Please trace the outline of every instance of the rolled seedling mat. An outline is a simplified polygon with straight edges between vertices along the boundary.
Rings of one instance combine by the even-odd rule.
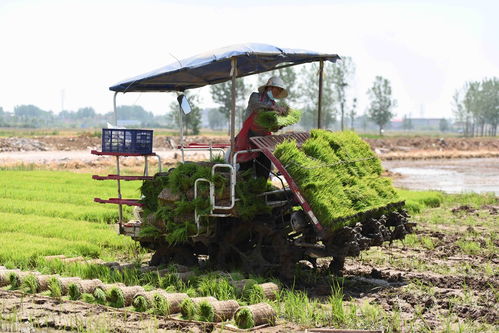
[[[270,300],[274,300],[276,299],[276,295],[279,291],[279,287],[277,284],[270,282],[266,283],[260,284],[258,286],[261,288],[265,297]]]
[[[211,296],[207,296],[203,297],[195,297],[191,298],[194,304],[199,305],[201,302],[206,301],[210,303],[212,303],[218,301],[215,297]]]
[[[63,259],[67,257],[64,255],[53,255],[51,256],[46,256],[43,258],[47,261],[49,261],[57,259]]]
[[[81,282],[81,278],[77,277],[60,277],[58,279],[61,289],[61,294],[63,295],[67,295],[67,292],[68,294],[70,284],[79,282],[80,280]]]
[[[38,272],[33,272],[17,271],[19,272],[14,272],[10,273],[9,278],[10,284],[12,288],[19,288],[26,277],[32,275],[36,276],[41,274]]]
[[[109,303],[116,307],[123,307],[130,306],[132,303],[135,295],[145,291],[143,287],[139,286],[128,286],[130,287],[124,286],[125,287],[119,286],[115,286],[107,291],[107,299]]]
[[[49,290],[49,283],[52,278],[60,278],[60,276],[58,275],[37,275],[34,277],[36,277],[38,285],[38,291],[41,292]]]
[[[142,312],[143,312],[153,307],[154,303],[154,296],[162,292],[162,290],[157,289],[157,290],[138,292],[134,297],[132,304],[137,311]]]
[[[10,283],[10,275],[13,273],[17,273],[21,271],[18,269],[3,269],[5,270],[0,270],[0,287],[4,287],[9,285]]]
[[[209,304],[213,309],[214,316],[213,319],[214,322],[219,322],[228,320],[232,319],[235,312],[239,307],[238,301],[232,300],[223,300],[225,301],[202,302],[199,304]]]
[[[93,295],[97,303],[101,304],[105,304],[107,300],[107,291],[115,287],[124,287],[126,286],[122,283],[117,283],[113,284],[103,284],[99,286],[94,290]]]
[[[157,294],[161,296],[161,297],[165,299],[168,305],[169,311],[170,314],[179,313],[180,311],[180,306],[183,300],[188,298],[189,297],[187,294],[183,293],[167,293],[166,291],[162,290],[158,290]]]
[[[85,258],[81,256],[77,256],[79,257],[65,258],[60,259],[62,262],[67,263],[73,263],[85,261]]]
[[[95,290],[103,285],[102,281],[98,279],[94,279],[92,280],[81,280],[70,284],[68,288],[68,292],[71,298],[71,299],[76,300],[80,298],[82,294],[86,293],[89,294],[93,294]]]
[[[251,305],[238,308],[234,315],[234,319],[236,324],[239,328],[246,329],[265,324],[274,325],[276,321],[277,316],[276,312],[273,307],[266,303],[260,303]]]

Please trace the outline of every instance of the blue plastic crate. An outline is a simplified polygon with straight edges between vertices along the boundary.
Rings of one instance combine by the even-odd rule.
[[[102,129],[102,152],[130,153],[147,154],[152,154],[153,130],[133,129]]]

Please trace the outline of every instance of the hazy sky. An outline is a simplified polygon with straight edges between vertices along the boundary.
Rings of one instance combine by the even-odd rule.
[[[356,66],[355,80],[352,92],[359,100],[359,112],[364,112],[368,102],[366,92],[377,74],[391,80],[394,96],[398,101],[397,114],[430,117],[451,117],[451,96],[465,82],[499,75],[499,1],[321,1],[317,0],[229,1],[94,0],[0,0],[0,106],[9,112],[18,104],[35,104],[43,109],[59,112],[63,103],[65,109],[74,110],[84,106],[92,106],[100,113],[111,111],[113,93],[107,88],[123,79],[172,63],[176,58],[184,58],[218,47],[249,42],[269,43],[280,47],[299,48],[351,56]],[[118,96],[118,104],[138,104],[157,114],[167,113],[172,94],[131,93]],[[211,106],[210,98],[205,98],[203,106]]]

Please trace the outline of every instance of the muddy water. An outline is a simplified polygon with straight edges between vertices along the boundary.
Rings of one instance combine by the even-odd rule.
[[[478,158],[476,159],[449,159],[427,160],[403,160],[383,161],[384,168],[403,175],[394,179],[395,186],[409,189],[420,190],[426,190],[431,189],[440,190],[449,193],[474,192],[480,193],[489,192],[493,192],[499,196],[499,158]]]

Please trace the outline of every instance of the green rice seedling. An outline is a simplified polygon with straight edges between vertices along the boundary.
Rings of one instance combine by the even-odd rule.
[[[166,299],[162,296],[158,294],[157,294],[153,296],[153,313],[157,315],[162,315],[164,316],[169,315],[170,312],[169,305]]]
[[[215,314],[213,307],[209,302],[203,301],[204,302],[200,302],[198,312],[198,319],[201,321],[209,322],[213,322]]]
[[[252,312],[247,308],[241,308],[241,309],[237,311],[234,318],[236,323],[239,328],[244,329],[249,329],[254,327],[255,325]]]
[[[125,305],[125,301],[123,293],[121,289],[117,287],[111,287],[107,292],[107,299],[110,306],[117,308],[123,308]]]
[[[333,322],[337,325],[341,325],[345,323],[346,319],[346,315],[344,310],[343,299],[344,296],[342,286],[341,288],[337,282],[332,285],[331,295],[329,296],[329,300],[331,307],[331,311]]]
[[[77,300],[81,298],[81,292],[78,284],[76,283],[70,283],[68,287],[68,293],[71,300]]]
[[[255,284],[248,288],[247,297],[246,299],[248,300],[249,304],[254,304],[262,302],[265,298],[265,295],[263,290],[261,286],[257,284]]]
[[[349,222],[348,218],[357,214],[381,208],[389,204],[399,202],[400,199],[391,184],[390,180],[380,177],[382,169],[379,160],[366,143],[361,140],[357,135],[351,132],[334,133],[322,130],[313,130],[309,139],[305,141],[300,150],[294,141],[284,142],[277,146],[274,153],[284,165],[302,191],[308,202],[321,223],[332,229],[338,228]]]
[[[139,296],[135,297],[132,304],[135,310],[136,311],[140,312],[144,312],[148,310],[150,307],[150,305],[146,298],[143,296]]]
[[[88,303],[95,303],[95,297],[91,294],[87,293],[83,293],[80,298],[81,298],[82,301]]]
[[[282,128],[295,124],[299,122],[301,118],[301,112],[297,110],[293,109],[289,109],[286,115],[280,115],[273,111],[259,111],[255,119],[255,123],[262,127],[271,132],[275,132]]]
[[[37,293],[38,289],[38,281],[34,275],[33,274],[29,274],[31,275],[26,276],[22,282],[21,287],[22,290],[27,293],[33,294]]]
[[[106,304],[106,301],[107,299],[105,291],[100,288],[97,288],[94,292],[93,294],[95,302],[102,305]]]
[[[19,289],[21,286],[22,282],[21,278],[18,273],[12,272],[10,274],[9,272],[9,277],[10,285],[11,289]]]
[[[48,287],[49,287],[50,295],[52,297],[57,298],[61,298],[62,296],[62,289],[61,285],[59,281],[56,277],[54,277],[50,279]]]
[[[197,311],[197,307],[195,303],[189,298],[187,298],[182,301],[180,308],[181,306],[181,314],[183,319],[190,320],[194,319],[196,315]]]
[[[185,284],[176,273],[169,273],[167,274],[166,274],[160,279],[159,286],[164,289],[170,288],[173,291],[180,291],[186,288]]]
[[[234,288],[227,279],[211,276],[207,276],[201,278],[198,284],[198,288],[197,288],[199,295],[204,296],[212,296],[220,300],[227,300],[234,299],[236,295]]]

